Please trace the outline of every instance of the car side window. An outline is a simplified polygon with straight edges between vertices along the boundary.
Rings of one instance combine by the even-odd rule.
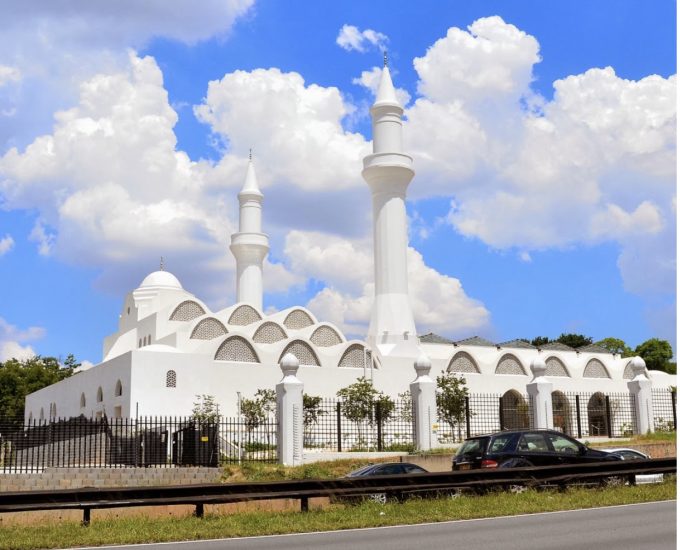
[[[395,464],[397,465],[389,465],[382,467],[378,473],[380,474],[378,475],[383,475],[400,474],[404,473],[403,467],[401,465]]]
[[[417,466],[411,465],[404,465],[404,469],[406,470],[406,473],[422,473],[426,471]]]
[[[579,447],[577,443],[571,440],[559,435],[553,434],[549,434],[548,437],[552,445],[555,452],[565,454],[579,454]]]
[[[500,452],[505,451],[512,438],[512,435],[501,435],[503,436],[498,436],[494,438],[491,444],[489,451],[491,453],[496,452]]]
[[[521,434],[517,447],[518,451],[531,452],[546,452],[550,450],[542,434],[531,433]]]

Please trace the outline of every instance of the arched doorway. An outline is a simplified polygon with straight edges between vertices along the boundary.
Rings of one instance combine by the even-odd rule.
[[[500,422],[502,430],[521,429],[526,429],[530,428],[529,413],[529,407],[527,402],[521,394],[515,390],[509,390],[501,397],[500,408]]]
[[[607,435],[607,420],[605,396],[600,391],[591,396],[588,402],[587,410],[588,416],[588,433],[592,436],[602,436]]]
[[[552,391],[552,403],[553,421],[554,429],[558,430],[568,435],[572,435],[572,428],[571,409],[567,397],[560,391]]]

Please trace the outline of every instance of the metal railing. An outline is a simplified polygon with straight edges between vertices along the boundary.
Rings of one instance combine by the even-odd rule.
[[[652,388],[652,403],[653,409],[654,427],[656,431],[677,431],[677,393],[670,389]]]
[[[246,461],[273,462],[277,459],[277,424],[275,419],[263,419],[257,422],[247,422],[242,418],[219,417],[211,421],[202,421],[189,417],[87,418],[83,417],[46,421],[32,420],[24,423],[22,419],[0,419],[0,472],[39,472],[49,467],[101,467],[105,468],[202,466],[215,467],[222,463]]]
[[[633,461],[620,461],[523,468],[488,469],[448,472],[344,478],[329,480],[301,480],[291,481],[132,488],[88,488],[67,490],[0,493],[0,512],[69,509],[83,509],[83,524],[89,525],[91,509],[161,505],[195,505],[197,516],[202,517],[207,504],[288,498],[301,500],[301,511],[307,511],[309,498],[328,496],[336,497],[366,495],[381,492],[399,498],[410,493],[434,494],[457,489],[478,489],[511,485],[537,486],[554,484],[563,487],[572,483],[595,482],[612,476],[624,477],[634,483],[636,474],[676,473],[676,457],[670,458]]]

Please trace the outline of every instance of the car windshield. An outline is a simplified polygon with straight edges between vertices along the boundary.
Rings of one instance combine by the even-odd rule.
[[[460,448],[456,454],[456,456],[470,455],[473,454],[482,453],[486,447],[489,440],[488,436],[483,438],[478,438],[466,440]]]
[[[375,465],[369,465],[354,471],[347,474],[347,477],[354,477],[364,475],[375,468]]]

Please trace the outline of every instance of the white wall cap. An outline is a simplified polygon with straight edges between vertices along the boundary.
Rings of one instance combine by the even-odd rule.
[[[531,362],[530,367],[531,371],[535,378],[544,377],[547,371],[547,366],[544,360],[540,357],[535,357]]]
[[[646,370],[646,363],[641,357],[637,356],[631,359],[630,363],[631,369],[635,377],[641,374],[644,375]]]

